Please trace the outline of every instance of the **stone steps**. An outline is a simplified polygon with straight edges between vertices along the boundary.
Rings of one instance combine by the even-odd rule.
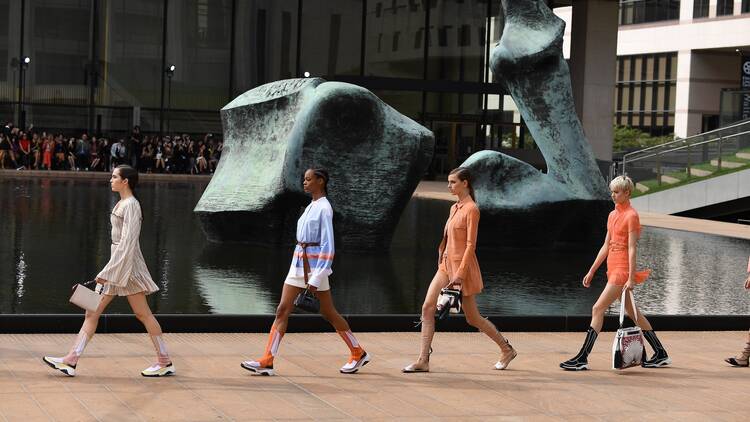
[[[674,184],[680,182],[680,179],[675,178],[670,176],[664,175],[662,175],[661,178],[661,182],[669,184]]]
[[[649,189],[647,186],[640,183],[636,183],[636,190],[637,190],[642,193],[649,191]]]
[[[741,167],[745,165],[745,163],[744,163],[722,160],[721,167],[724,168],[737,168]],[[711,165],[719,167],[718,166],[718,161],[719,160],[715,159],[710,161]]]
[[[691,167],[690,172],[691,172],[691,176],[700,177],[704,177],[712,174],[714,172],[710,171]]]
[[[746,159],[750,160],[750,153],[743,152],[739,152],[735,154],[735,156],[742,159]]]

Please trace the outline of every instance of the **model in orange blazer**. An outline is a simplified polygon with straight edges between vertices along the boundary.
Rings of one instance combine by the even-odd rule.
[[[750,332],[748,332],[747,342],[743,350],[736,356],[725,359],[725,363],[726,362],[733,366],[747,367],[750,366]],[[745,289],[750,289],[750,259],[747,267],[748,276],[745,281],[744,285]]]
[[[448,190],[457,197],[457,201],[451,208],[449,217],[444,229],[444,235],[438,250],[438,269],[429,287],[422,307],[421,322],[421,349],[418,361],[406,367],[402,371],[408,373],[429,371],[429,360],[431,352],[431,345],[435,328],[435,316],[441,289],[450,286],[461,289],[462,295],[462,305],[466,320],[470,324],[486,334],[497,343],[501,351],[500,357],[494,368],[501,370],[506,369],[508,365],[517,355],[516,351],[489,320],[482,317],[478,310],[475,297],[483,288],[482,278],[475,251],[480,212],[474,200],[474,193],[471,183],[471,175],[468,169],[459,167],[451,172],[448,177]]]

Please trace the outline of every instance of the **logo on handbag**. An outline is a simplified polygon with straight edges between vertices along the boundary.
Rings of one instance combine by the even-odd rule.
[[[442,320],[446,318],[450,312],[460,312],[461,308],[461,291],[457,289],[443,288],[438,299],[436,316],[437,320]]]

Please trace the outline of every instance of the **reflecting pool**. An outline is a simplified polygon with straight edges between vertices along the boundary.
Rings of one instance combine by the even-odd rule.
[[[109,258],[109,214],[118,197],[109,192],[108,175],[104,174],[94,180],[0,178],[0,313],[81,313],[67,301],[72,283],[92,279]],[[221,313],[244,314],[272,313],[279,298],[283,280],[289,267],[292,247],[280,248],[242,244],[212,244],[206,240],[192,211],[207,183],[145,182],[138,188],[144,216],[141,244],[149,268],[161,291],[149,297],[155,313]],[[650,280],[636,290],[636,299],[646,313],[673,315],[750,314],[750,295],[743,290],[750,241],[646,227],[640,242],[639,263],[653,270]],[[436,267],[437,247],[450,204],[440,201],[413,198],[403,214],[390,252],[377,254],[350,253],[339,249],[331,278],[333,297],[341,313],[417,313]],[[590,248],[573,250],[478,250],[486,291],[477,298],[481,311],[488,314],[517,315],[588,314],[605,281],[604,269],[600,270],[591,289],[581,288],[580,281],[598,251],[597,244]],[[125,300],[115,300],[107,312],[130,312]]]

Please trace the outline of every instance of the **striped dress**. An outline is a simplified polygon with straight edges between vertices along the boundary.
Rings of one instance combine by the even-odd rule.
[[[160,290],[154,282],[149,272],[142,254],[139,241],[142,219],[141,206],[135,197],[129,197],[119,202],[112,211],[111,218],[112,229],[111,234],[112,240],[110,260],[97,277],[107,281],[103,288],[103,294],[121,296],[127,296],[142,292],[148,295]]]

